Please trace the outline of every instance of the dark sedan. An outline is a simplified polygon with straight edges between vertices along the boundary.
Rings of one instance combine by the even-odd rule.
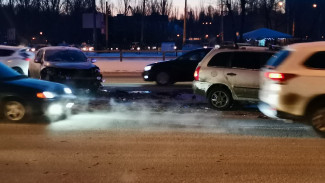
[[[100,70],[97,66],[93,64],[96,60],[91,60],[87,58],[83,52],[79,49],[71,47],[57,46],[51,47],[46,47],[39,50],[36,54],[34,62],[30,62],[29,73],[31,77],[36,78],[41,78],[42,80],[46,80],[66,84],[73,88],[77,88],[88,89],[92,91],[97,91],[101,87],[102,77]]]
[[[31,79],[24,75],[22,75],[5,65],[0,63],[0,104],[1,118],[3,118],[7,121],[17,122],[24,121],[35,115],[36,116],[45,115],[51,119],[57,119],[66,115],[67,111],[69,111],[74,104],[73,100],[75,97],[70,89],[66,86],[62,84],[46,81],[35,79]]]
[[[179,57],[174,60],[159,62],[150,64],[145,67],[142,75],[145,81],[155,81],[159,85],[167,85],[172,84],[176,82],[187,81],[193,81],[194,77],[193,75],[198,64],[205,56],[209,52],[211,51],[211,48],[204,49],[197,49],[186,53]]]

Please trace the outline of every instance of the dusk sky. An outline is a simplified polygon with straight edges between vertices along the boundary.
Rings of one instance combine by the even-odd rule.
[[[199,7],[202,2],[204,6],[216,3],[216,0],[188,0],[187,3],[188,1],[188,6],[193,8],[195,7]],[[173,0],[173,7],[179,7],[179,10],[180,12],[183,11],[185,3],[185,0]],[[115,3],[116,6],[118,3],[118,1],[123,1],[121,0],[111,0],[111,2]],[[137,1],[141,1],[143,0],[139,0]]]

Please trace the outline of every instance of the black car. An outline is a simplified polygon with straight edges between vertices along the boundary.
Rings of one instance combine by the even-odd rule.
[[[55,118],[64,116],[66,112],[70,110],[74,103],[73,101],[75,97],[70,89],[66,86],[62,84],[34,79],[28,78],[27,76],[19,74],[19,73],[5,65],[0,63],[0,112],[1,117],[8,121],[16,122],[23,121],[33,116],[45,115],[50,118],[53,117]]]
[[[29,71],[29,75],[34,78],[39,78],[45,80],[62,83],[70,86],[73,88],[78,88],[89,89],[93,91],[97,90],[101,87],[102,77],[100,70],[97,66],[93,64],[96,60],[89,60],[81,50],[76,48],[71,47],[57,46],[49,47],[41,48],[36,54],[34,62],[30,63]]]
[[[211,51],[211,48],[207,48],[205,49],[197,49],[186,53],[179,57],[174,60],[165,61],[161,62],[153,63],[146,66],[142,75],[145,81],[155,81],[159,85],[167,85],[182,81],[194,81],[194,75],[193,75],[198,64],[205,56],[209,52]]]

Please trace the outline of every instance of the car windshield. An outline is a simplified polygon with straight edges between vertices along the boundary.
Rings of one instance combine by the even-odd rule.
[[[0,64],[0,80],[16,79],[23,77],[27,77],[25,76],[20,74],[14,70],[7,66],[1,63]]]
[[[45,52],[45,59],[46,61],[57,62],[87,62],[87,58],[81,51],[75,50],[48,50],[46,51]]]

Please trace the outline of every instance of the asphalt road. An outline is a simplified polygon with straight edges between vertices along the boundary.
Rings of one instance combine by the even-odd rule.
[[[76,114],[65,120],[47,123],[35,121],[23,124],[5,123],[0,123],[0,182],[260,182],[324,182],[325,178],[325,141],[314,132],[311,127],[303,124],[291,123],[268,119],[259,112],[253,104],[241,104],[229,111],[218,112],[207,107],[205,99],[192,94],[188,83],[180,84],[167,88],[158,87],[152,83],[144,83],[137,79],[129,83],[127,78],[119,78],[117,82],[113,82],[114,78],[110,77],[110,82],[105,84],[106,91],[95,97],[85,94],[78,97]]]

